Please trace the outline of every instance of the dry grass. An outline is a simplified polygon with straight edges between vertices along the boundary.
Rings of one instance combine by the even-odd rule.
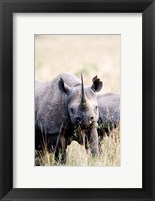
[[[117,128],[112,131],[109,136],[105,136],[103,140],[101,142],[101,146],[100,151],[97,157],[92,157],[90,153],[87,153],[84,147],[84,146],[79,145],[77,142],[73,141],[69,147],[68,145],[67,152],[67,161],[65,166],[119,166],[120,164],[120,132],[119,128]],[[37,151],[36,152],[35,165],[40,166],[54,166],[55,164],[54,157],[54,153],[49,153],[45,150],[44,153]]]

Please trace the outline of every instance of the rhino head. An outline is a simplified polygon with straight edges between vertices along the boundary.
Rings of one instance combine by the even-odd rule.
[[[82,73],[81,75],[81,85],[80,83],[75,85],[76,86],[71,87],[64,83],[63,79],[59,79],[59,90],[67,95],[67,108],[71,123],[76,127],[78,127],[78,126],[83,130],[90,130],[97,122],[99,118],[98,104],[97,101],[96,92],[99,92],[101,89],[103,84],[97,76],[95,76],[92,80],[92,85],[89,87],[84,87],[83,78]]]
[[[84,87],[83,78],[82,73],[81,76],[81,84],[71,87],[64,83],[63,79],[60,79],[59,83],[59,87],[60,91],[64,93],[68,96],[67,99],[68,112],[70,117],[71,122],[75,125],[79,125],[82,127],[80,128],[87,129],[93,123],[98,121],[99,116],[97,100],[96,96],[96,92],[99,92],[101,89],[103,84],[102,83],[96,76],[92,79],[92,85],[89,87]]]

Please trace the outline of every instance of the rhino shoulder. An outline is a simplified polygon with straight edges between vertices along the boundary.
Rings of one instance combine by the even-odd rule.
[[[55,133],[59,133],[60,128],[62,125],[62,123],[66,121],[67,117],[67,108],[65,104],[66,104],[66,100],[65,96],[61,93],[60,92],[58,88],[58,83],[59,77],[58,77],[53,80],[46,82],[42,82],[36,81],[35,84],[36,84],[35,89],[35,118],[36,126],[46,131],[46,133],[53,134]]]

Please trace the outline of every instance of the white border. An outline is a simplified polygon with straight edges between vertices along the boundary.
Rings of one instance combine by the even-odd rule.
[[[13,154],[13,187],[16,188],[142,188],[142,15],[140,14],[13,14],[14,52],[14,81],[13,85],[14,93],[14,128],[13,145],[14,149]],[[41,34],[121,34],[121,167],[34,167],[34,34]]]

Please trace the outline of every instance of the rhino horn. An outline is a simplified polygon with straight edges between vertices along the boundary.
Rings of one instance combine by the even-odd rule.
[[[86,105],[86,98],[84,88],[83,77],[81,72],[81,105],[84,106]]]

